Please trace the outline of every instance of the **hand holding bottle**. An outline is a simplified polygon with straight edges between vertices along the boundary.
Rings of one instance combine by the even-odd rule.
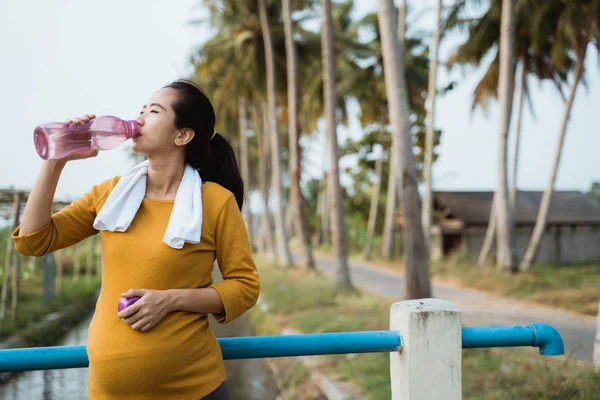
[[[114,116],[107,115],[98,117],[88,114],[83,117],[65,122],[52,122],[37,126],[34,131],[34,142],[37,153],[42,159],[69,160],[93,157],[97,154],[97,150],[109,150],[117,147],[127,140],[139,135],[140,124],[135,120],[124,120]]]
[[[68,155],[59,160],[61,160],[65,162],[73,160],[90,158],[98,156],[99,149],[98,147],[94,147],[90,149],[78,152]],[[69,119],[65,121],[65,123],[78,125],[82,122],[88,122],[95,118],[95,114],[87,114],[81,118],[77,117],[73,120]]]

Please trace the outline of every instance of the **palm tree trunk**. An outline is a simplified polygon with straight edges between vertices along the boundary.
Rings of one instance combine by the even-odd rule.
[[[375,170],[376,180],[372,190],[373,190],[371,198],[369,216],[366,235],[363,252],[363,256],[365,260],[371,259],[372,253],[372,245],[375,229],[379,205],[381,188],[383,157],[383,153],[375,160]]]
[[[526,66],[523,61],[521,70],[519,98],[519,104],[517,114],[515,138],[515,147],[513,164],[511,188],[509,200],[513,216],[516,211],[516,199],[517,185],[518,167],[520,143],[522,119],[522,112],[524,104],[524,96],[526,84],[527,72]]]
[[[11,314],[11,319],[16,320],[18,316],[19,302],[20,282],[21,256],[18,252],[14,251],[13,254],[14,258],[13,265],[12,279],[12,283]]]
[[[8,294],[8,287],[10,283],[10,278],[12,266],[13,251],[11,240],[8,240],[7,251],[5,257],[4,269],[2,286],[0,298],[0,320],[4,319],[6,315],[6,309]]]
[[[36,257],[32,256],[30,256],[29,258],[28,256],[28,261],[27,270],[31,275],[35,274],[36,264]]]
[[[424,169],[423,174],[424,182],[424,186],[422,210],[422,221],[426,246],[429,248],[432,218],[432,172],[433,156],[434,134],[435,102],[436,98],[436,80],[440,37],[441,33],[441,18],[442,0],[438,0],[436,22],[436,26],[434,32],[431,53],[431,60],[429,70],[429,79],[427,100],[429,104],[427,111],[427,124],[425,140]]]
[[[313,235],[312,245],[318,247],[322,245],[322,226],[321,222],[322,214],[322,205],[323,199],[322,192],[319,185],[317,193],[317,202],[315,212],[319,219],[319,224]]]
[[[263,212],[260,218],[262,238],[261,239],[263,253],[267,255],[271,260],[275,259],[275,254],[274,245],[272,239],[272,233],[269,215],[269,177],[268,170],[269,146],[268,133],[262,121],[266,123],[266,119],[262,116],[264,108],[261,106],[260,102],[255,99],[253,115],[258,141],[259,171],[259,183],[263,207]]]
[[[595,367],[600,369],[600,300],[599,302],[599,310],[597,318],[597,328],[594,347],[593,358],[593,363]]]
[[[82,245],[83,244],[79,243],[73,246],[74,268],[73,281],[76,282],[79,280],[81,267],[81,253]]]
[[[507,160],[508,136],[510,121],[512,86],[514,78],[514,59],[515,37],[515,0],[503,0],[500,45],[500,64],[498,88],[498,96],[500,108],[500,122],[498,148],[499,152],[498,165],[498,177],[496,199],[496,212],[497,244],[496,249],[499,268],[515,272],[519,271],[515,256],[512,237],[512,221],[508,199],[507,170]]]
[[[92,272],[94,268],[94,238],[90,236],[87,240],[87,244],[88,250],[86,265],[86,281],[90,281],[92,276]]]
[[[14,255],[16,252],[13,241],[8,237],[7,244],[7,249],[5,258],[4,273],[1,295],[0,296],[0,320],[5,319],[8,297],[8,287],[11,281],[10,279],[12,271],[13,259]],[[13,221],[11,233],[19,226],[20,210],[20,202],[21,202],[19,193],[13,193],[13,208],[11,216]]]
[[[392,150],[390,148],[388,160],[389,165],[388,170],[389,170],[385,213],[381,247],[381,254],[384,259],[388,260],[392,260],[393,244],[393,239],[395,227],[396,205],[397,201],[396,176],[394,172],[394,155]]]
[[[95,273],[97,277],[101,277],[102,273],[102,249],[101,238],[100,234],[98,234],[96,244],[96,254],[97,254],[95,262],[96,262],[96,268]]]
[[[281,167],[280,162],[278,129],[276,103],[275,65],[273,45],[272,45],[270,28],[266,9],[265,0],[258,0],[260,25],[264,44],[267,84],[268,128],[270,133],[272,178],[274,210],[278,261],[281,268],[291,267],[293,263],[285,230],[282,200]]]
[[[62,291],[62,285],[64,265],[64,249],[54,251],[54,257],[56,269],[55,292],[58,295],[60,295]]]
[[[431,288],[429,274],[429,261],[422,228],[419,196],[415,162],[410,135],[408,100],[404,66],[404,43],[400,42],[394,28],[396,27],[393,0],[379,0],[378,18],[382,44],[387,99],[392,130],[392,144],[394,164],[392,170],[397,172],[397,183],[400,190],[404,228],[403,234],[405,246],[405,298],[410,299],[431,297]]]
[[[513,177],[511,187],[509,194],[509,212],[512,230],[516,209],[516,185],[517,179],[519,146],[521,130],[521,126],[524,91],[526,81],[526,70],[522,70],[525,74],[521,76],[521,88],[517,118],[515,155],[513,169]],[[497,228],[496,225],[497,217],[496,194],[495,192],[491,207],[488,224],[483,244],[478,257],[477,264],[480,268],[486,266],[488,261],[495,237]],[[511,239],[511,244],[513,251],[513,257],[516,257],[516,246],[514,234]],[[513,99],[512,93],[510,97],[510,107],[512,110]],[[513,83],[511,91],[513,94],[514,88]],[[514,76],[515,67],[512,73]]]
[[[330,0],[321,0],[323,19],[321,34],[321,44],[323,63],[323,71],[326,129],[327,133],[329,152],[330,168],[328,184],[328,200],[331,219],[331,227],[334,251],[337,263],[337,271],[336,278],[338,289],[349,290],[353,289],[347,257],[347,249],[346,226],[344,216],[344,210],[339,173],[339,151],[337,139],[337,129],[336,111],[337,101],[333,24]]]
[[[291,199],[288,199],[288,201],[284,214],[284,224],[285,230],[287,234],[287,237],[291,239],[294,238],[295,234],[294,230],[295,228],[292,217],[293,217],[293,208],[291,203]]]
[[[396,183],[397,177],[394,168],[394,155],[392,150],[390,150],[389,161],[389,171],[386,202],[386,208],[383,228],[381,253],[383,258],[389,261],[393,260],[394,252],[394,240],[396,228],[396,216],[397,202],[400,197],[399,190]],[[404,46],[405,38],[405,25],[407,1],[403,0],[402,5],[398,10],[398,26],[397,33],[399,42]]]
[[[562,121],[561,128],[550,179],[542,197],[532,237],[521,265],[522,269],[529,269],[535,260],[540,246],[543,235],[546,229],[547,219],[550,208],[555,182],[557,175],[565,137],[570,114],[575,97],[577,88],[581,78],[583,71],[586,49],[584,48],[578,56],[574,70],[573,77]]]
[[[487,262],[492,246],[495,237],[496,227],[496,206],[495,195],[494,195],[490,209],[490,215],[488,224],[482,248],[478,257],[477,265],[480,267],[486,266]]]
[[[248,196],[249,180],[248,144],[247,131],[247,106],[245,98],[241,97],[238,101],[238,112],[239,132],[240,154],[240,168],[244,185],[246,189],[246,196]],[[251,216],[249,204],[246,201],[246,205],[243,210],[243,214],[246,225],[250,243],[253,243],[252,232]]]
[[[331,245],[331,238],[330,219],[329,206],[328,179],[329,173],[325,172],[322,180],[320,184],[321,202],[320,214],[321,216],[321,221],[322,243],[327,245]]]
[[[407,0],[402,0],[402,4],[398,9],[398,27],[397,31],[398,37],[400,43],[404,43],[405,41],[406,25],[406,16]]]
[[[292,219],[295,223],[300,236],[305,266],[310,269],[314,269],[315,265],[306,217],[304,211],[300,185],[301,171],[300,166],[299,147],[298,96],[298,79],[296,46],[294,40],[294,31],[292,23],[291,10],[291,0],[283,0],[283,16],[285,39],[287,73],[289,128],[289,161],[290,183],[290,200],[289,205],[292,211]]]

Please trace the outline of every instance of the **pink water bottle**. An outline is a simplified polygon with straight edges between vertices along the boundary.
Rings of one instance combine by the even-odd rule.
[[[54,122],[37,126],[34,131],[34,142],[37,153],[44,160],[61,158],[77,152],[89,150],[93,147],[97,147],[101,150],[109,150],[117,147],[127,140],[139,135],[139,123],[134,120],[123,120],[114,116],[101,116],[79,124]]]

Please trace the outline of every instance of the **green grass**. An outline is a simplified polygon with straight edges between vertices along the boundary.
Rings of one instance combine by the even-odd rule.
[[[251,311],[252,320],[258,330],[257,334],[277,334],[281,326],[289,326],[306,333],[389,329],[390,302],[374,295],[362,294],[346,295],[335,291],[333,282],[324,276],[297,270],[283,270],[264,260],[259,260],[261,283],[261,304]],[[563,358],[542,357],[532,349],[473,349],[463,351],[463,399],[586,399],[600,399],[600,374]],[[389,357],[387,353],[357,355],[323,356],[325,370],[340,381],[349,382],[361,391],[361,398],[377,400],[390,398]],[[268,305],[268,309],[264,309],[263,303]]]
[[[49,314],[60,310],[71,303],[76,300],[93,296],[100,286],[99,278],[92,278],[89,282],[84,278],[77,282],[73,282],[70,276],[63,277],[63,286],[60,294],[55,295],[47,304],[43,304],[42,287],[39,277],[35,276],[28,281],[22,283],[19,299],[18,319],[13,320],[10,315],[10,290],[8,295],[7,314],[5,320],[0,321],[0,341],[10,336],[17,333],[33,323],[37,322]]]
[[[18,318],[14,321],[10,315],[11,292],[9,288],[6,314],[6,318],[0,321],[0,341],[10,336],[25,329],[29,325],[42,319],[47,315],[62,309],[76,300],[87,299],[97,291],[100,285],[100,279],[94,277],[88,282],[85,277],[88,248],[85,244],[81,253],[82,265],[78,282],[73,282],[72,278],[74,259],[71,249],[67,249],[61,253],[63,264],[63,276],[61,293],[56,295],[47,304],[43,304],[42,281],[42,263],[41,258],[21,257],[21,271]],[[10,239],[11,228],[6,227],[0,230],[0,285],[2,282],[6,257],[7,244]]]

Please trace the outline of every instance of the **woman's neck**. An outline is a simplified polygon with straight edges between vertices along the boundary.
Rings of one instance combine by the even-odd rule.
[[[184,173],[185,163],[178,159],[172,159],[170,160],[149,160],[148,172],[146,190],[146,198],[162,200],[174,200]]]

